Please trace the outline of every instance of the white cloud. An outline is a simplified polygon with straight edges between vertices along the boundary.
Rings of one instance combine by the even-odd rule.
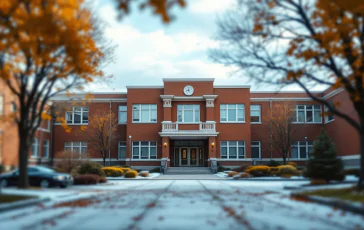
[[[186,10],[190,10],[194,13],[204,13],[208,14],[222,12],[234,6],[235,0],[194,0],[192,1],[188,1],[188,9]]]

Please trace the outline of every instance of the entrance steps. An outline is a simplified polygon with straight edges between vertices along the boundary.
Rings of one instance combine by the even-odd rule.
[[[164,174],[171,175],[175,175],[186,174],[184,175],[193,174],[212,174],[210,168],[206,167],[168,167],[166,173]]]

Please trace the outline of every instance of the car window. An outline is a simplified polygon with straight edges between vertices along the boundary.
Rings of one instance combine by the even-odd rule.
[[[52,169],[46,167],[40,166],[37,167],[37,168],[40,172],[47,173],[53,173],[56,172]]]
[[[35,168],[28,168],[28,173],[34,173],[39,172],[39,170]]]

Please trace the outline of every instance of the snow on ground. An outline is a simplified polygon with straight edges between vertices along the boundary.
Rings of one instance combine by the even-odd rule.
[[[1,229],[104,229],[110,230],[115,229],[202,229],[307,229],[333,230],[338,229],[363,229],[364,217],[314,203],[303,202],[291,199],[288,191],[282,189],[287,185],[292,187],[299,186],[308,182],[298,181],[254,181],[232,180],[124,180],[120,181],[111,181],[105,184],[88,186],[71,186],[68,190],[76,193],[89,195],[89,199],[68,203],[61,199],[51,201],[42,205],[4,213],[0,213],[0,221]],[[48,189],[49,194],[58,194],[58,189]]]
[[[122,180],[126,179],[124,180],[140,179],[152,179],[157,177],[161,175],[160,173],[149,173],[149,176],[147,177],[143,177],[138,175],[136,178],[125,178],[124,176],[118,177],[105,177],[109,180]]]

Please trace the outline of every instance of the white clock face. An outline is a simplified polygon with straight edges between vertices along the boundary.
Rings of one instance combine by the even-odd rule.
[[[192,86],[188,85],[184,87],[184,91],[185,95],[192,95],[194,91],[194,88]]]

